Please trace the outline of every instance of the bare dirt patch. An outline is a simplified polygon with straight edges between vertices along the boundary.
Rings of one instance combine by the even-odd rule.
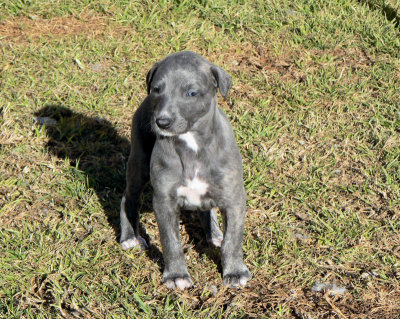
[[[110,20],[105,16],[93,15],[87,15],[79,18],[72,16],[62,17],[58,17],[50,19],[46,19],[34,16],[30,18],[26,17],[18,17],[12,20],[7,20],[0,22],[0,38],[12,43],[22,43],[41,38],[52,37],[67,37],[77,35],[84,35],[90,37],[96,37],[108,35],[115,37],[119,37],[132,32],[132,28],[120,26],[114,26]]]
[[[305,51],[299,51],[288,48],[285,54],[281,54],[277,56],[264,44],[258,44],[244,43],[239,47],[237,46],[226,52],[224,59],[227,63],[232,65],[233,70],[239,72],[243,71],[257,73],[261,71],[270,75],[275,74],[279,76],[281,81],[290,80],[301,82],[305,80],[305,70],[309,73],[318,68],[322,68],[332,64],[341,69],[347,70],[350,68],[353,70],[363,69],[374,64],[373,58],[368,53],[363,50],[352,48],[337,48],[324,50],[320,49],[312,49]],[[320,57],[327,56],[333,57],[329,61],[323,62],[317,62],[314,57]]]

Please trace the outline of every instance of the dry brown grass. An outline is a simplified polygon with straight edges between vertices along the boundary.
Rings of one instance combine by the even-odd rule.
[[[48,39],[55,38],[62,38],[78,36],[84,36],[90,38],[96,38],[108,36],[122,38],[133,33],[133,29],[131,28],[118,25],[112,22],[109,17],[93,13],[86,13],[76,17],[72,16],[64,17],[55,17],[50,19],[46,19],[32,14],[28,17],[19,17],[15,19],[8,19],[0,22],[0,38],[12,44],[22,44],[42,38]]]

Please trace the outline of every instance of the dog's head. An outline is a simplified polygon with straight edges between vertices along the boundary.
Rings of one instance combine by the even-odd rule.
[[[201,127],[202,123],[211,119],[216,109],[216,94],[218,89],[225,99],[232,84],[230,76],[221,68],[208,62],[207,60],[194,52],[185,51],[177,53],[171,55],[154,65],[147,75],[146,81],[148,94],[154,108],[152,118],[152,128],[155,133],[162,136],[175,136]]]

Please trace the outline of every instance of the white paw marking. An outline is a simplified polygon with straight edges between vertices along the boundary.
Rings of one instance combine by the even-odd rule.
[[[198,150],[198,145],[192,133],[190,132],[189,132],[179,135],[179,139],[180,139],[186,142],[187,146],[195,152],[199,151]]]
[[[186,204],[192,206],[200,206],[201,204],[201,196],[205,195],[207,191],[209,185],[205,182],[197,177],[197,170],[194,178],[190,180],[186,180],[186,184],[183,186],[178,187],[177,192],[177,196],[181,197],[185,197],[186,201],[185,205]]]
[[[240,277],[239,282],[240,286],[244,287],[247,283],[249,279],[245,277]]]
[[[131,248],[136,247],[143,249],[147,249],[149,247],[148,246],[146,242],[141,236],[137,236],[137,238],[131,238],[121,242],[121,246],[123,250],[126,250]],[[125,219],[125,222],[129,222],[127,220],[125,208],[126,198],[127,197],[123,196],[121,203],[120,213],[121,219]]]
[[[180,290],[183,290],[192,286],[192,283],[190,279],[184,278],[177,278],[174,280],[168,280],[166,283],[167,288],[171,289],[175,289],[176,288]]]
[[[218,237],[214,238],[214,237],[210,239],[209,242],[210,243],[214,246],[217,247],[221,247],[223,238],[222,237]]]
[[[136,247],[140,248],[145,249],[148,247],[145,240],[142,237],[138,236],[138,238],[132,238],[122,242],[121,245],[122,249],[125,250]]]

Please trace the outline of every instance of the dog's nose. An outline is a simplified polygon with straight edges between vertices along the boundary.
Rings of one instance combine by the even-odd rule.
[[[168,117],[160,117],[156,119],[156,125],[162,129],[166,129],[170,127],[172,123],[172,119]]]

